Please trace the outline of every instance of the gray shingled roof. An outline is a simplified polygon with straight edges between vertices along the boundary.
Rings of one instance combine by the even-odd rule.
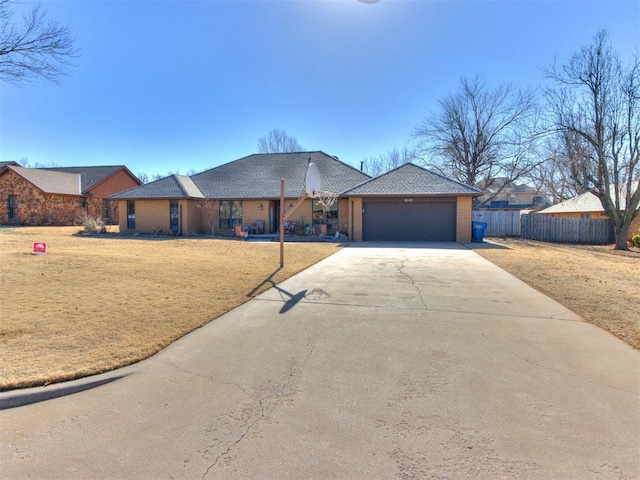
[[[111,196],[110,198],[117,199],[157,199],[204,198],[204,196],[188,176],[176,175],[175,174],[144,185],[138,186]]]
[[[377,195],[386,196],[399,195],[397,196],[412,195],[439,196],[443,195],[456,196],[480,196],[481,192],[476,189],[452,180],[411,163],[407,163],[375,178],[369,180],[344,192],[348,196],[373,196]]]
[[[46,193],[72,195],[82,195],[81,187],[80,175],[71,173],[60,172],[43,169],[25,168],[20,166],[8,165],[5,168],[12,170],[44,192]]]
[[[41,169],[60,172],[77,174],[81,176],[83,193],[85,193],[93,187],[121,169],[129,170],[123,165],[117,165],[113,166],[90,166],[68,167],[49,167]]]
[[[485,190],[486,193],[492,193],[496,192],[500,190],[504,193],[538,193],[535,189],[525,184],[516,184],[511,180],[505,177],[498,177],[493,179],[489,186]]]
[[[321,151],[311,152],[269,154],[255,154],[220,166],[190,177],[207,198],[280,198],[280,180],[285,179],[285,197],[297,197],[305,191],[305,176],[309,159],[317,166],[320,173],[322,190],[340,193],[370,178],[364,173]]]
[[[368,175],[323,152],[310,152],[267,154],[254,154],[189,177],[173,176],[133,188],[110,197],[116,199],[157,198],[201,198],[232,199],[277,199],[280,195],[280,180],[285,179],[285,196],[289,198],[300,196],[304,191],[306,170],[309,159],[317,166],[321,176],[321,190],[339,193],[370,178]],[[182,180],[183,185],[179,187],[176,177]],[[187,181],[193,182],[187,187]]]

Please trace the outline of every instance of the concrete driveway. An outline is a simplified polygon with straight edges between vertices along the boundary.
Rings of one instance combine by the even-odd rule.
[[[5,479],[40,478],[220,479],[505,478],[640,479],[640,353],[557,304],[461,245],[364,245],[345,249],[179,341],[151,359],[113,373],[64,385],[0,394],[0,476]]]

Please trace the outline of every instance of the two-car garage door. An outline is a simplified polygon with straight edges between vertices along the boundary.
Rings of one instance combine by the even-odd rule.
[[[456,199],[428,199],[424,198],[400,199],[368,199],[363,202],[363,241],[423,241],[456,242]]]

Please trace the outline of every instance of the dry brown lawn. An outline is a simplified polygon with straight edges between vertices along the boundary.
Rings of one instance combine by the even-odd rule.
[[[103,372],[147,358],[177,339],[248,300],[252,297],[337,251],[336,243],[285,244],[285,267],[279,269],[279,242],[252,243],[232,239],[99,236],[77,236],[80,227],[2,227],[0,234],[0,390],[47,384]],[[31,255],[35,241],[48,243],[48,255]]]
[[[581,316],[586,320],[611,333],[635,348],[640,349],[640,250],[617,251],[611,246],[584,246],[546,243],[512,238],[503,239],[491,238],[489,243],[476,243],[468,245],[479,254]]]
[[[187,333],[205,324],[275,284],[328,256],[339,248],[336,244],[322,243],[286,244],[285,249],[285,268],[279,269],[279,243],[260,243],[204,238],[171,238],[103,236],[77,236],[78,227],[0,228],[0,390],[47,384],[107,371],[148,357]],[[492,243],[469,244],[476,252],[636,348],[640,348],[640,307],[638,283],[640,276],[640,251],[618,252],[609,247],[573,246],[509,239],[490,239]],[[33,241],[47,242],[49,254],[42,256],[31,255]]]

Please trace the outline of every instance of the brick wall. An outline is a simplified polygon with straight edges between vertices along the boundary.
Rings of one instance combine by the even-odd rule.
[[[75,225],[80,224],[80,219],[85,211],[80,204],[81,196],[48,194],[43,192],[12,171],[7,171],[0,179],[0,224],[8,224],[56,226]],[[16,218],[9,220],[8,215],[8,195],[17,195],[17,210]],[[89,209],[93,208],[93,204],[87,198],[87,205]]]
[[[342,198],[338,200],[338,221],[336,226],[336,230],[344,234],[348,232],[349,219],[350,211],[349,213],[350,203],[349,199]]]
[[[0,179],[0,224],[14,224],[34,226],[65,226],[78,225],[82,223],[82,218],[87,215],[97,218],[103,218],[103,199],[99,198],[70,195],[61,195],[45,193],[9,169]],[[15,219],[8,219],[8,195],[17,195],[17,214]],[[116,201],[110,201],[110,223],[118,224],[118,210]],[[81,201],[84,197],[85,207],[81,207]]]
[[[457,197],[457,210],[456,237],[456,241],[464,243],[471,241],[472,231],[472,204],[473,200],[472,197]]]
[[[348,225],[349,231],[349,239],[357,241],[362,241],[363,235],[363,207],[362,198],[352,198],[349,202],[349,221]]]

